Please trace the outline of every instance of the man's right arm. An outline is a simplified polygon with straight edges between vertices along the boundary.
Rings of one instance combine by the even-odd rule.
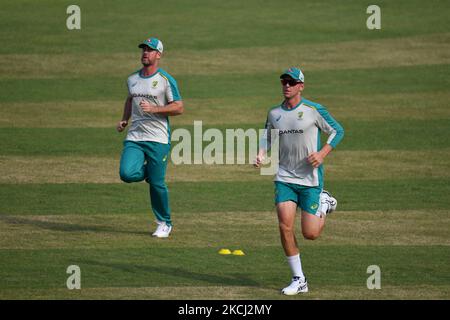
[[[117,124],[117,128],[116,128],[118,132],[122,132],[128,124],[128,120],[129,120],[131,116],[132,106],[132,97],[130,96],[128,96],[125,102],[124,107],[122,118],[122,120]]]
[[[264,160],[267,153],[271,146],[271,129],[273,129],[273,127],[269,119],[269,114],[266,121],[264,133],[260,141],[259,150],[257,156],[253,165],[257,168],[259,168]]]

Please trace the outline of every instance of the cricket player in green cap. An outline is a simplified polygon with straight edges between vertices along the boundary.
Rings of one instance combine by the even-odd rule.
[[[173,77],[158,66],[163,52],[163,44],[158,38],[147,38],[138,47],[142,49],[141,62],[143,67],[129,76],[127,82],[128,95],[126,99],[122,118],[117,125],[117,131],[122,132],[128,124],[129,128],[123,144],[123,149],[120,162],[120,176],[121,180],[128,183],[146,181],[149,185],[149,191],[152,210],[156,218],[157,227],[152,236],[160,238],[167,238],[172,230],[172,223],[169,202],[168,190],[165,179],[167,164],[169,160],[170,144],[170,133],[169,116],[175,116],[184,113],[184,108],[177,83]]]
[[[313,240],[319,237],[325,224],[325,217],[336,209],[337,201],[331,194],[323,189],[323,162],[325,158],[338,144],[342,140],[344,133],[342,126],[333,118],[324,106],[306,99],[301,95],[304,88],[304,74],[299,68],[292,67],[283,72],[280,77],[284,101],[270,110],[267,117],[265,135],[260,144],[260,149],[254,166],[259,167],[272,143],[272,132],[278,133],[279,157],[278,171],[274,179],[275,187],[275,202],[277,211],[281,241],[286,257],[292,273],[292,280],[290,285],[281,290],[283,294],[290,295],[308,292],[308,284],[302,268],[298,246],[294,231],[294,225],[297,208],[301,208],[301,221],[302,233],[305,239]],[[327,142],[321,147],[321,131],[329,136]]]

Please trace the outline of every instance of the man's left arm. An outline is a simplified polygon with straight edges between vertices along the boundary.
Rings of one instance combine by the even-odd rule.
[[[320,166],[323,162],[326,156],[339,144],[342,139],[344,135],[344,130],[342,126],[329,114],[325,107],[321,106],[316,109],[317,111],[317,116],[316,125],[323,131],[329,135],[327,142],[321,149],[316,152],[314,152],[308,156],[308,161],[312,166],[316,168]]]

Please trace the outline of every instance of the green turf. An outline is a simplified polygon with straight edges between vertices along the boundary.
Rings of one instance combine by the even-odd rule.
[[[128,299],[450,299],[449,238],[450,214],[448,160],[450,127],[449,98],[450,45],[449,2],[444,0],[377,1],[382,11],[382,30],[366,30],[367,6],[372,3],[357,0],[343,1],[221,1],[217,0],[117,1],[78,1],[82,14],[82,30],[67,31],[65,10],[72,1],[3,1],[0,13],[0,113],[0,299]],[[272,176],[261,177],[251,166],[230,167],[229,174],[222,168],[170,166],[168,181],[175,226],[173,238],[161,241],[149,237],[153,224],[146,183],[128,184],[119,182],[117,172],[124,134],[115,133],[115,124],[120,118],[126,93],[125,78],[140,66],[137,44],[150,35],[160,37],[164,43],[163,67],[177,79],[186,107],[185,115],[171,119],[172,129],[184,128],[192,132],[194,120],[203,120],[203,129],[262,128],[268,108],[280,102],[279,72],[293,64],[304,68],[306,79],[305,98],[324,104],[345,129],[345,138],[326,162],[325,186],[338,200],[338,211],[330,217],[322,237],[312,243],[299,238],[303,265],[310,284],[310,295],[285,298],[278,291],[289,279],[289,271],[279,241],[274,205]],[[82,291],[70,291],[65,288],[67,265],[79,265],[82,270]],[[367,290],[368,265],[379,265],[382,272],[382,290]],[[226,247],[245,250],[244,257],[217,255],[218,249]]]
[[[122,141],[126,135],[118,135],[113,128],[0,128],[0,137],[3,147],[0,154],[5,155],[83,155],[114,156],[121,155]],[[448,148],[450,145],[448,140],[443,138],[448,130],[450,123],[449,119],[433,120],[411,120],[405,119],[393,121],[341,121],[345,129],[345,140],[337,147],[341,150],[419,150],[441,148]],[[241,128],[245,130],[252,128],[256,130],[262,129],[264,125],[263,119],[260,124],[246,125],[223,125],[214,127],[221,130],[225,140],[225,130]],[[182,127],[191,131],[192,143],[194,138],[192,125]],[[203,125],[203,133],[212,126]],[[7,139],[12,133],[16,137],[13,139]],[[204,141],[204,148],[211,142]],[[175,126],[171,129],[175,130],[181,127]],[[365,139],[359,137],[368,137],[370,143]],[[175,141],[173,145],[179,143]]]
[[[425,66],[420,65],[408,67],[345,70],[331,70],[311,72],[306,93],[314,100],[322,94],[333,94],[355,92],[359,94],[384,93],[403,93],[428,92],[438,90],[445,90],[450,85],[450,81],[447,76],[450,69],[448,65]],[[64,79],[0,79],[0,86],[0,102],[14,102],[21,101],[26,102],[61,101],[112,100],[125,100],[126,94],[125,79],[129,74],[125,73],[114,77],[94,76],[87,78]],[[263,96],[272,97],[279,95],[279,78],[280,71],[276,70],[270,73],[219,75],[178,75],[177,81],[183,89],[182,98],[220,98],[231,97],[235,99],[235,103],[244,104],[247,97]],[[249,90],[248,83],[258,83]]]
[[[283,258],[278,246],[266,246],[261,248],[247,248],[247,255],[243,257],[218,255],[212,248],[192,248],[174,249],[156,248],[96,250],[49,250],[34,251],[22,250],[5,250],[0,254],[1,260],[16,267],[9,269],[3,268],[0,274],[2,279],[0,283],[2,288],[56,288],[63,287],[66,279],[65,269],[75,261],[85,274],[83,285],[87,288],[91,287],[150,286],[216,286],[243,286],[258,287],[262,286],[272,288],[274,297],[278,294],[276,290],[280,275],[289,278],[289,273],[281,263],[266,264],[267,258],[282,262]],[[329,285],[342,286],[346,285],[365,286],[367,266],[376,262],[382,270],[388,270],[383,276],[383,285],[417,285],[430,284],[437,285],[450,281],[448,261],[450,257],[446,247],[433,246],[429,248],[409,246],[380,246],[376,247],[358,246],[334,246],[307,248],[301,254],[312,263],[305,270],[313,280],[314,285]],[[340,255],[333,255],[334,251],[339,251]],[[49,261],[56,261],[52,264],[45,264]],[[46,272],[42,272],[44,264]],[[435,263],[429,264],[430,259]],[[175,259],[178,263],[172,264]]]
[[[0,212],[7,214],[67,214],[124,213],[149,212],[149,205],[147,201],[148,186],[144,183],[127,185],[123,184],[44,184],[14,185],[6,184],[0,185]],[[340,209],[345,210],[369,210],[436,209],[445,208],[450,205],[449,199],[445,196],[450,191],[449,179],[407,179],[397,180],[365,181],[361,183],[353,181],[327,181],[325,187],[330,190],[334,190],[334,194],[340,199]],[[201,182],[197,183],[183,182],[169,183],[171,202],[173,212],[202,212],[253,211],[273,209],[273,184],[268,176],[266,182],[255,181],[249,182],[244,181],[224,182]],[[192,194],[203,195],[194,198]]]
[[[231,48],[253,46],[280,45],[292,40],[292,32],[296,31],[296,40],[300,42],[333,42],[360,39],[370,40],[376,38],[405,36],[414,33],[423,34],[437,32],[445,32],[449,30],[447,15],[449,4],[444,0],[436,0],[425,3],[421,1],[378,1],[377,4],[383,8],[383,19],[384,26],[381,32],[367,32],[365,25],[367,3],[355,0],[337,3],[323,0],[312,3],[289,0],[281,6],[275,1],[265,2],[263,6],[257,1],[211,1],[207,0],[197,1],[193,4],[182,1],[156,1],[152,3],[151,23],[145,19],[138,19],[147,4],[144,0],[134,1],[128,5],[115,1],[104,3],[85,0],[77,2],[85,15],[84,28],[71,34],[65,28],[65,8],[72,3],[68,1],[57,2],[49,0],[37,3],[31,0],[25,1],[5,2],[0,21],[6,26],[13,24],[17,27],[10,32],[3,28],[2,37],[11,42],[1,49],[2,53],[16,53],[22,49],[16,36],[29,35],[28,42],[35,52],[82,52],[86,51],[105,52],[112,50],[131,50],[141,38],[146,38],[149,27],[162,38],[167,39],[172,50],[187,49],[199,50],[214,48]],[[33,23],[35,19],[34,14],[38,9],[43,23]],[[166,23],[169,15],[172,23]],[[7,14],[15,11],[21,14]],[[294,24],[296,29],[292,30]]]

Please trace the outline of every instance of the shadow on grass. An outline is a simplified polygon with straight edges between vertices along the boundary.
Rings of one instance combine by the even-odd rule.
[[[201,282],[213,285],[236,286],[250,286],[257,287],[261,286],[258,282],[250,278],[248,274],[234,273],[227,275],[208,274],[208,273],[195,272],[179,266],[175,267],[163,266],[165,267],[153,266],[146,266],[121,263],[111,263],[89,260],[85,260],[81,262],[93,266],[99,266],[118,270],[122,272],[130,273],[134,275],[138,274],[142,277],[143,275],[150,274],[150,276],[146,279],[165,279],[160,282],[155,281],[154,285],[159,287],[163,285],[166,286],[170,286],[171,284],[167,282],[167,278],[173,278],[173,286],[180,285],[176,280],[176,278],[183,278],[197,283],[193,284],[196,285]],[[192,285],[192,283],[183,283],[184,286],[188,284]],[[160,273],[160,277],[154,275]]]
[[[53,231],[68,232],[99,232],[112,233],[127,234],[142,235],[146,236],[150,235],[150,231],[148,232],[141,232],[125,230],[119,230],[106,226],[83,225],[67,223],[46,221],[42,221],[21,217],[13,216],[0,216],[0,220],[10,224],[28,225],[44,229]]]

